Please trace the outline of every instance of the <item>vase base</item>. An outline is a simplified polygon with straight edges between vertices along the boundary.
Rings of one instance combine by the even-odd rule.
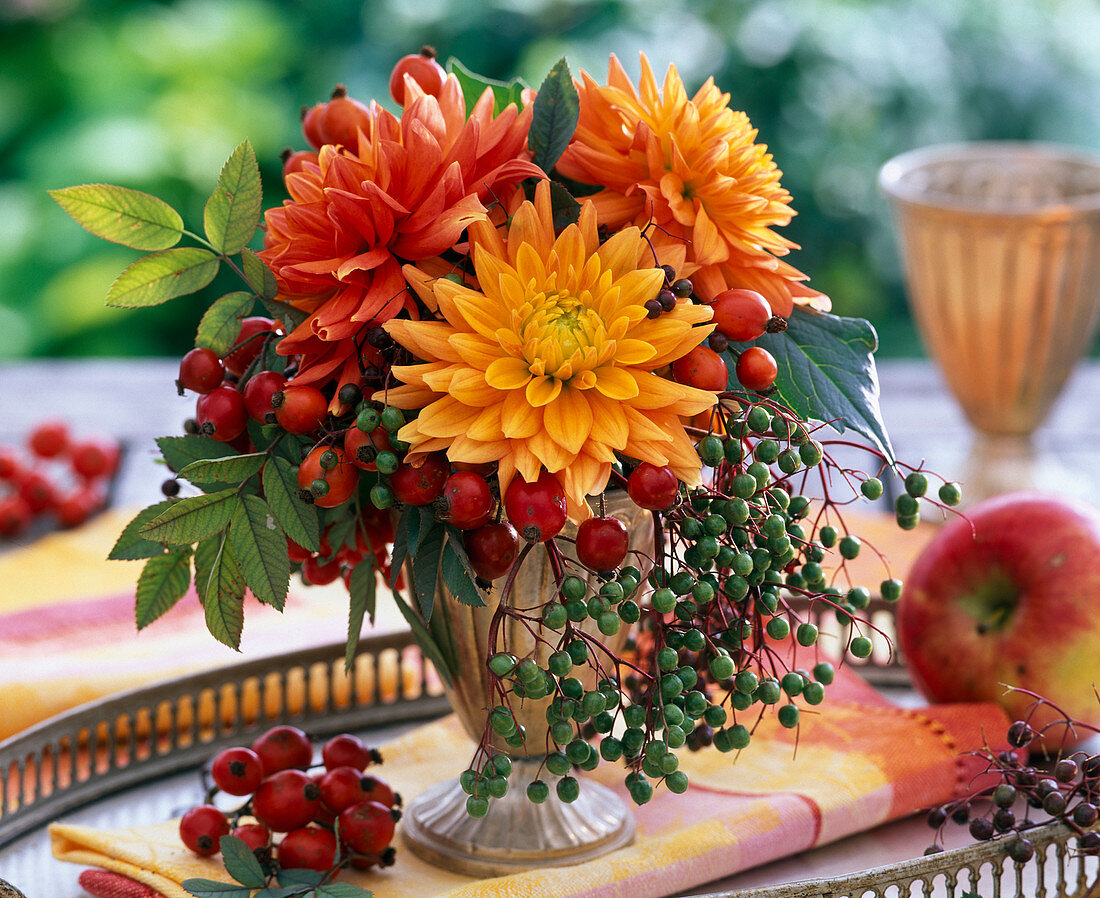
[[[538,762],[516,761],[508,794],[492,801],[486,818],[471,818],[466,811],[466,796],[456,779],[435,785],[412,802],[402,820],[403,840],[413,853],[430,864],[469,876],[485,877],[505,875],[536,867],[572,865],[582,863],[634,842],[635,819],[615,793],[600,784],[582,779],[580,796],[572,803],[563,803],[553,794],[544,804],[531,803],[524,793],[538,768]]]

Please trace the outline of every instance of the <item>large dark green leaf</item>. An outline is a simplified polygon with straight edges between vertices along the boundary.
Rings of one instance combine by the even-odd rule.
[[[178,472],[180,477],[195,483],[209,483],[238,484],[259,472],[267,456],[263,453],[250,453],[246,455],[238,455],[215,459],[199,459],[191,462]]]
[[[50,196],[78,223],[93,234],[110,241],[139,250],[152,251],[174,247],[184,232],[182,218],[171,206],[154,196],[128,188],[101,184],[90,184],[48,191]]]
[[[181,886],[187,893],[198,898],[251,898],[254,889],[238,884],[220,882],[202,878],[190,878],[182,881]]]
[[[247,585],[261,602],[282,610],[287,596],[290,567],[286,538],[266,502],[257,496],[247,495],[235,507],[230,524],[229,539]]]
[[[235,508],[239,503],[239,497],[236,489],[227,489],[213,493],[184,498],[174,503],[151,521],[138,530],[138,536],[173,547],[189,545],[217,533],[227,526]]]
[[[196,346],[209,348],[221,356],[225,355],[232,346],[240,332],[242,319],[251,311],[255,301],[253,294],[243,291],[238,291],[224,295],[209,306],[199,323],[196,338]]]
[[[550,181],[550,195],[554,229],[559,232],[569,225],[578,222],[580,215],[581,205],[569,191],[561,184],[556,181]]]
[[[409,556],[411,562],[413,577],[413,584],[420,611],[425,621],[431,620],[445,537],[445,528],[440,524],[433,522],[433,526],[421,533],[415,552],[410,549]]]
[[[135,616],[137,629],[142,629],[167,612],[184,596],[191,581],[191,549],[188,547],[147,559],[139,578],[136,589]]]
[[[468,117],[486,89],[492,89],[494,98],[494,115],[498,114],[510,104],[514,104],[519,109],[522,105],[522,91],[528,86],[520,79],[516,78],[509,82],[496,81],[474,73],[465,68],[457,59],[451,58],[447,64],[447,70],[455,75],[462,90]]]
[[[208,238],[215,250],[227,255],[235,254],[245,247],[255,232],[261,212],[262,202],[260,175],[254,151],[249,141],[244,141],[234,151],[223,167],[216,186],[204,207],[204,227]]]
[[[255,252],[246,247],[241,252],[243,269],[246,280],[257,296],[264,300],[272,300],[278,294],[278,288],[275,276]]]
[[[209,631],[217,640],[238,651],[243,627],[243,600],[245,589],[245,581],[227,534],[222,534],[201,544],[196,554],[196,588],[203,602],[206,624]]]
[[[778,364],[775,397],[804,419],[825,422],[842,434],[848,427],[861,434],[883,453],[888,463],[895,461],[892,447],[880,412],[878,380],[873,355],[877,347],[877,334],[866,320],[841,317],[796,307],[789,319],[786,332],[761,336],[755,343],[771,351]],[[731,389],[738,389],[736,378],[731,372]]]
[[[180,472],[195,461],[209,459],[222,459],[232,457],[239,454],[225,443],[206,436],[194,434],[188,434],[183,436],[168,436],[156,438],[156,442],[170,469],[174,472]],[[216,481],[204,482],[191,480],[194,485],[207,492],[220,489],[225,485]]]
[[[345,660],[345,669],[350,671],[353,665],[365,614],[373,623],[376,607],[376,569],[372,559],[366,558],[352,568],[349,585],[349,621]]]
[[[568,144],[576,128],[580,111],[579,98],[567,63],[564,57],[553,66],[540,87],[534,103],[528,141],[533,153],[533,161],[549,174]]]
[[[474,581],[475,574],[469,564],[460,536],[456,538],[450,531],[454,528],[448,528],[448,538],[443,549],[441,564],[443,578],[447,588],[458,601],[474,607],[481,607],[485,604],[480,592]]]
[[[108,560],[138,560],[164,554],[166,550],[162,543],[149,540],[139,534],[139,530],[174,503],[170,500],[166,500],[142,509],[124,528],[108,556]]]
[[[217,257],[206,249],[186,247],[161,250],[142,257],[125,269],[108,289],[107,306],[129,308],[155,306],[177,297],[193,293],[208,285],[217,273],[220,263]]]
[[[449,686],[452,681],[452,671],[441,649],[424,623],[413,608],[406,602],[398,592],[394,590],[393,599],[400,612],[408,624],[420,648],[435,667],[438,673]]]
[[[305,549],[315,553],[320,547],[320,527],[316,507],[301,500],[298,494],[296,468],[286,459],[280,456],[272,456],[263,470],[262,479],[264,491],[271,511],[288,536]]]
[[[254,853],[241,838],[229,835],[221,838],[219,845],[226,871],[236,880],[243,885],[253,888],[260,888],[266,883],[266,876],[263,868]]]

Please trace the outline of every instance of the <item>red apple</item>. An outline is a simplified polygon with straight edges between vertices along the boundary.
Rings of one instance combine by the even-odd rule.
[[[1019,492],[987,500],[944,526],[921,552],[907,578],[896,615],[899,643],[915,685],[929,700],[966,702],[988,700],[1002,704],[1012,720],[1025,718],[1034,700],[1029,695],[1005,690],[1008,685],[1030,690],[1053,702],[1078,721],[1100,726],[1100,703],[1094,690],[1100,686],[1100,510],[1047,495]],[[1060,718],[1057,712],[1043,706],[1029,720],[1035,729]],[[1049,748],[1057,748],[1063,731],[1052,727],[1044,741]]]

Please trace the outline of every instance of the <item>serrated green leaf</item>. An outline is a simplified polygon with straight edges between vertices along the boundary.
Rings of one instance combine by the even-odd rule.
[[[149,540],[139,535],[138,531],[172,504],[171,499],[143,508],[123,529],[107,557],[111,560],[140,560],[164,554],[167,550],[163,544]]]
[[[473,572],[469,568],[465,553],[460,543],[456,552],[454,540],[449,535],[442,553],[441,568],[446,587],[459,602],[472,607],[482,607],[485,603],[475,582]]]
[[[361,561],[352,568],[349,585],[349,622],[345,658],[345,669],[349,671],[353,665],[365,613],[373,623],[376,606],[376,568],[372,559],[368,558]]]
[[[396,590],[393,594],[393,599],[400,612],[408,624],[421,650],[433,664],[439,674],[449,686],[452,682],[453,674],[439,646],[421,619]]]
[[[778,367],[775,397],[804,419],[827,422],[841,434],[849,427],[866,437],[882,452],[889,463],[894,463],[895,457],[880,411],[878,379],[873,354],[877,346],[877,333],[866,320],[842,317],[795,307],[785,332],[761,336],[756,342],[775,356]],[[730,389],[740,389],[731,365]]]
[[[179,472],[192,462],[203,459],[222,459],[239,454],[225,443],[206,436],[189,434],[182,436],[169,436],[156,438],[156,443],[169,467],[175,472]]]
[[[471,114],[476,104],[487,88],[493,90],[494,102],[494,116],[503,111],[508,105],[513,104],[518,109],[522,108],[522,92],[527,86],[520,78],[507,82],[491,79],[471,72],[456,59],[451,57],[446,66],[448,71],[456,76],[463,94],[467,116]]]
[[[321,871],[299,868],[279,869],[276,874],[276,879],[280,886],[316,886],[323,883],[327,874]]]
[[[554,231],[559,232],[571,224],[575,224],[580,218],[581,206],[565,187],[556,181],[550,181],[550,196]]]
[[[533,153],[533,162],[549,174],[572,138],[578,122],[580,110],[579,99],[566,59],[562,57],[551,69],[542,83],[533,104],[532,118],[527,141]]]
[[[259,452],[213,459],[200,459],[189,463],[178,472],[179,476],[193,483],[219,483],[238,484],[260,471],[267,457],[266,453]]]
[[[240,332],[241,320],[250,313],[255,301],[254,296],[248,292],[238,291],[222,296],[208,307],[199,324],[196,337],[196,346],[211,349],[220,356],[224,356],[232,346]]]
[[[222,547],[227,538],[227,533],[222,532],[200,541],[195,545],[193,557],[195,573],[194,578],[197,593],[201,602],[205,604],[207,589],[214,566],[218,562]]]
[[[240,884],[219,882],[202,878],[188,878],[181,883],[181,887],[189,894],[198,898],[238,898],[251,898],[253,890]]]
[[[247,282],[257,296],[264,300],[273,300],[278,294],[277,280],[272,272],[253,250],[246,247],[241,250],[244,275]]]
[[[245,495],[233,511],[229,533],[231,546],[238,561],[246,583],[258,600],[279,610],[284,608],[290,576],[290,565],[286,539],[267,503],[257,496]]]
[[[142,629],[167,612],[182,598],[191,582],[191,550],[189,547],[147,559],[139,577],[136,588],[135,614],[137,630]]]
[[[135,308],[159,305],[171,299],[196,292],[209,284],[217,273],[220,264],[218,258],[207,250],[199,248],[177,248],[157,251],[139,259],[124,270],[108,289],[107,306],[123,308]]]
[[[433,521],[433,526],[422,532],[415,552],[410,550],[409,555],[413,573],[413,584],[420,611],[425,621],[431,621],[441,559],[445,538],[444,527]]]
[[[109,241],[140,250],[149,251],[163,250],[175,246],[183,234],[183,221],[179,214],[165,202],[144,192],[106,184],[90,184],[48,191],[50,196],[79,224],[93,234]]]
[[[351,883],[338,883],[334,882],[323,885],[317,888],[314,893],[317,898],[373,898],[373,892]]]
[[[217,550],[211,563],[209,573],[198,591],[203,600],[206,624],[209,631],[217,640],[238,651],[243,624],[243,601],[245,589],[245,581],[229,540],[224,535],[216,541]]]
[[[226,528],[239,499],[236,489],[227,489],[216,492],[182,499],[174,503],[137,532],[141,537],[173,547],[190,545]]]
[[[263,470],[262,481],[265,495],[272,513],[287,535],[299,545],[312,552],[320,551],[320,529],[316,507],[299,499],[296,469],[288,460],[280,456],[273,456]]]
[[[227,872],[242,885],[252,888],[260,888],[266,883],[266,877],[263,868],[254,853],[243,840],[238,837],[228,835],[221,838],[219,845],[223,861]]]
[[[283,323],[287,332],[292,332],[310,317],[310,313],[296,308],[286,303],[273,299],[262,298],[262,302],[265,308],[273,318],[277,319]]]
[[[204,206],[204,227],[209,241],[217,251],[229,255],[237,253],[249,243],[258,225],[262,206],[262,196],[260,176],[255,153],[247,139],[237,147],[223,166],[216,187]]]
[[[394,543],[390,552],[391,568],[390,587],[395,585],[407,558],[408,550],[408,532],[409,518],[414,515],[419,517],[417,508],[413,506],[405,506],[402,510],[395,526],[395,534]]]

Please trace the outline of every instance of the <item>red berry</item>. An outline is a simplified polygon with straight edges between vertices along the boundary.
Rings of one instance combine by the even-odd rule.
[[[223,750],[216,755],[212,763],[211,777],[216,787],[229,795],[240,796],[249,795],[257,789],[264,777],[263,764],[258,754],[249,748],[241,747],[232,747]]]
[[[224,358],[225,368],[232,374],[238,377],[242,376],[261,351],[264,341],[262,334],[272,331],[275,324],[273,319],[260,316],[242,318],[241,328],[233,345]]]
[[[303,134],[311,146],[318,150],[326,143],[321,135],[320,124],[321,115],[326,103],[318,103],[311,107],[302,109],[302,128]]]
[[[289,560],[296,565],[304,562],[311,557],[313,553],[309,550],[304,548],[287,536],[287,543]]]
[[[269,397],[269,403],[273,404],[276,420],[281,427],[294,434],[308,434],[319,429],[324,421],[328,408],[328,401],[320,390],[312,386],[291,385]]]
[[[196,419],[200,427],[201,432],[223,442],[230,442],[244,433],[247,422],[247,414],[241,394],[231,384],[223,383],[210,392],[200,396],[196,404]]]
[[[534,483],[527,483],[521,475],[514,476],[505,493],[504,502],[507,517],[528,542],[545,542],[560,532],[567,519],[567,508],[565,496],[556,477],[544,469]]]
[[[578,529],[576,544],[577,558],[587,567],[598,572],[607,572],[616,570],[625,558],[629,547],[629,534],[624,524],[614,517],[593,517],[581,523]]]
[[[106,503],[106,494],[101,488],[90,485],[85,485],[77,489],[61,496],[56,500],[54,510],[60,527],[74,527],[83,523]]]
[[[311,151],[298,151],[288,153],[283,160],[283,176],[285,180],[288,175],[296,172],[303,171],[307,164],[317,165],[319,161],[318,153]]]
[[[495,502],[489,485],[484,477],[471,471],[456,471],[447,478],[441,497],[443,508],[438,516],[461,530],[471,530],[481,527],[490,520]]]
[[[401,804],[401,797],[385,782],[375,776],[364,776],[360,782],[361,788],[370,800],[384,805],[391,808]]]
[[[444,453],[431,453],[423,458],[421,463],[415,466],[406,462],[401,463],[390,476],[390,485],[397,500],[405,504],[419,506],[429,504],[442,495],[449,471],[449,464]]]
[[[770,352],[760,346],[753,346],[745,350],[738,360],[736,368],[737,378],[745,389],[757,392],[762,392],[769,389],[774,384],[778,371],[778,367],[775,359]]]
[[[381,757],[377,750],[369,748],[359,737],[351,734],[341,734],[329,739],[322,747],[322,760],[327,770],[331,770],[341,767],[352,767],[359,771],[366,769],[371,763],[381,763]]]
[[[436,97],[440,95],[447,76],[445,71],[435,58],[434,52],[426,48],[419,53],[406,55],[399,60],[392,71],[389,86],[390,93],[394,100],[402,106],[406,105],[406,88],[404,79],[407,74],[416,82],[424,93]]]
[[[370,109],[362,103],[347,96],[346,91],[342,86],[337,86],[331,99],[326,103],[318,114],[318,129],[324,144],[342,145],[353,152],[358,152],[358,135],[360,131],[369,132],[371,125]]]
[[[303,490],[309,490],[312,483],[320,478],[329,486],[326,495],[314,497],[314,504],[319,507],[328,508],[336,507],[349,499],[356,490],[359,480],[359,473],[357,468],[347,460],[343,446],[326,446],[322,444],[317,446],[308,454],[299,467],[297,477],[299,488]],[[337,464],[328,470],[321,466],[321,457],[329,450],[336,454]]]
[[[8,481],[16,479],[23,469],[19,456],[11,448],[0,446],[0,480]]]
[[[260,423],[274,423],[276,419],[276,413],[271,401],[273,394],[278,391],[283,390],[285,386],[285,379],[282,375],[272,371],[265,370],[257,373],[250,378],[244,386],[242,393],[247,413],[254,420]]]
[[[252,813],[259,821],[275,832],[285,832],[305,826],[312,821],[320,808],[319,790],[309,775],[300,769],[283,769],[265,778],[257,789],[252,799]]]
[[[339,829],[341,841],[355,853],[376,856],[381,854],[390,843],[394,834],[396,821],[401,814],[380,803],[372,801],[366,801],[346,809],[339,816]]]
[[[74,472],[84,480],[91,480],[112,475],[117,467],[119,457],[118,445],[95,440],[83,440],[73,444],[70,450],[70,463]]]
[[[15,493],[0,497],[0,537],[10,539],[18,537],[30,526],[34,515],[28,503],[20,496]]]
[[[260,823],[246,823],[238,826],[231,830],[230,835],[240,838],[254,853],[271,845],[272,837],[271,831]]]
[[[302,565],[301,573],[307,584],[314,585],[326,585],[340,579],[342,563],[337,557],[327,562],[322,562],[321,557],[315,555],[306,560]]]
[[[680,383],[700,389],[718,392],[726,391],[728,380],[728,371],[725,363],[721,356],[707,346],[700,345],[672,363],[671,370],[674,378]]]
[[[258,755],[266,776],[288,768],[305,768],[311,765],[313,756],[313,747],[308,735],[301,730],[290,725],[278,725],[261,734],[251,745],[251,749]]]
[[[57,492],[52,482],[40,471],[29,470],[20,479],[17,486],[19,495],[27,505],[32,513],[38,513],[54,506],[57,499]]]
[[[68,448],[70,439],[68,426],[63,421],[47,421],[38,425],[30,432],[27,442],[32,453],[41,458],[53,458],[65,452]]]
[[[212,805],[201,805],[189,809],[181,818],[179,826],[180,838],[187,847],[197,854],[204,856],[213,855],[219,850],[221,838],[229,833],[230,827],[225,814],[218,808]]]
[[[373,798],[363,790],[361,782],[363,778],[361,770],[351,766],[330,768],[319,780],[319,788],[322,804],[329,810],[337,814],[354,805]]]
[[[716,325],[716,330],[732,342],[744,342],[754,340],[765,333],[768,322],[772,316],[771,308],[766,299],[758,292],[746,289],[734,288],[718,294],[711,303],[713,321]]]
[[[185,354],[180,363],[178,383],[181,389],[188,389],[200,394],[208,393],[222,383],[225,373],[225,366],[218,354],[209,348],[197,347]]]
[[[515,529],[509,522],[488,523],[478,529],[469,531],[464,536],[464,543],[471,565],[478,576],[486,580],[495,580],[505,575],[511,568],[518,554],[518,537]]]
[[[374,460],[380,451],[392,450],[388,432],[380,425],[368,434],[356,427],[352,427],[345,436],[345,448],[354,465],[364,470],[377,471],[377,467]]]
[[[282,869],[307,869],[322,872],[328,871],[334,866],[337,849],[337,843],[335,835],[327,829],[319,827],[303,827],[287,832],[277,847],[277,859]]]
[[[640,507],[656,511],[662,511],[670,508],[675,501],[679,491],[679,480],[669,467],[660,467],[644,462],[636,467],[628,479],[627,490],[632,500]]]

